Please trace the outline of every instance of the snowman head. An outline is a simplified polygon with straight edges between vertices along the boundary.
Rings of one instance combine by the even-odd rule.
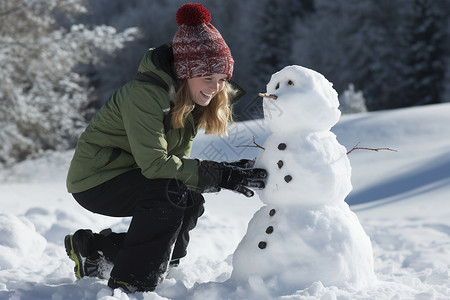
[[[271,79],[267,85],[267,94],[277,96],[275,97],[264,97],[263,105],[266,122],[274,132],[284,132],[293,130],[297,131],[306,132],[326,131],[336,124],[340,116],[338,96],[337,92],[333,89],[332,84],[321,74],[315,71],[300,66],[292,65],[284,68],[278,72],[272,75]]]

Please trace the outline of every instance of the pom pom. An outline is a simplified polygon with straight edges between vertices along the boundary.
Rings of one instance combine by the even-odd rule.
[[[179,26],[184,25],[193,26],[197,26],[203,24],[209,23],[211,20],[210,12],[201,4],[187,3],[189,4],[185,4],[179,8],[176,14],[176,21]]]

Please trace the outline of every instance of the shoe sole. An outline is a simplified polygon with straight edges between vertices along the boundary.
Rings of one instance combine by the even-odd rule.
[[[81,265],[82,260],[81,256],[77,255],[77,251],[75,251],[73,241],[73,235],[66,235],[64,240],[65,248],[67,254],[70,259],[75,262],[74,272],[77,279],[80,279],[85,276],[85,275],[82,268],[82,263]]]
[[[156,287],[136,287],[125,282],[117,280],[111,277],[110,276],[108,283],[108,287],[109,287],[114,290],[114,289],[121,288],[125,293],[130,294],[128,293],[143,292],[150,292],[154,291]]]

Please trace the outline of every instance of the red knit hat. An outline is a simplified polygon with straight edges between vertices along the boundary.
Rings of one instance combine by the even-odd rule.
[[[234,62],[229,48],[216,28],[210,23],[211,19],[210,13],[203,5],[199,4],[188,3],[180,7],[176,14],[176,22],[180,26],[174,37],[173,41],[174,67],[176,75],[179,80],[197,77],[208,76],[214,74],[227,74],[229,79],[232,75]]]

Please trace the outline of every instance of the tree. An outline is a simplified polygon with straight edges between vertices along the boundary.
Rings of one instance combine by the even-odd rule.
[[[240,37],[245,39],[245,44],[239,43],[237,44],[246,46],[242,51],[246,52],[247,60],[246,58],[245,69],[247,84],[246,88],[250,98],[254,98],[260,92],[264,92],[266,85],[269,81],[272,74],[280,70],[285,66],[295,64],[295,61],[292,56],[294,24],[306,14],[310,10],[314,10],[312,1],[308,0],[288,0],[284,1],[266,0],[265,1],[251,1],[251,12],[247,15],[240,17],[244,20],[255,20],[246,26],[251,29],[246,36]],[[255,107],[255,101],[240,105],[242,110],[241,119],[248,119],[263,116],[261,101],[257,102],[260,106],[258,110],[248,108]]]
[[[358,113],[363,112],[367,112],[367,109],[362,91],[355,91],[354,84],[349,84],[349,88],[340,95],[339,100],[340,104],[339,108],[342,113],[345,114]]]
[[[0,2],[0,78],[2,82],[0,93],[0,164],[10,164],[45,150],[65,150],[73,145],[86,124],[86,120],[92,112],[85,109],[89,106],[89,90],[86,79],[80,72],[82,64],[99,64],[102,58],[120,48],[137,33],[133,28],[118,34],[113,27],[97,26],[90,29],[83,25],[73,25],[69,28],[58,27],[57,19],[71,20],[74,15],[87,12],[83,0],[34,0],[9,0]]]
[[[396,1],[384,0],[375,1],[345,0],[328,1],[324,0],[316,0],[316,13],[308,17],[296,30],[297,40],[295,50],[295,55],[300,58],[303,64],[320,72],[332,82],[339,94],[343,93],[350,83],[354,83],[357,88],[362,90],[367,101],[368,108],[373,109],[380,103],[390,103],[398,88],[396,83],[398,79],[395,53],[399,50],[396,31],[398,27],[397,6]]]
[[[448,0],[401,0],[397,1],[385,0],[338,0],[334,1],[316,0],[316,13],[305,19],[301,27],[296,27],[297,42],[294,52],[296,56],[301,57],[303,64],[323,73],[334,85],[339,94],[346,89],[349,83],[353,83],[357,88],[362,90],[369,110],[389,109],[421,104],[442,102],[444,77],[449,53],[448,44],[448,25],[449,11]]]
[[[443,3],[439,1],[425,0],[414,0],[411,4],[410,9],[406,12],[403,36],[405,54],[402,60],[403,64],[402,73],[403,81],[401,87],[403,98],[399,106],[406,106],[439,103],[443,94],[447,55],[445,47],[445,42],[448,37],[448,31],[441,29],[446,28],[448,20],[446,9],[449,3]]]

